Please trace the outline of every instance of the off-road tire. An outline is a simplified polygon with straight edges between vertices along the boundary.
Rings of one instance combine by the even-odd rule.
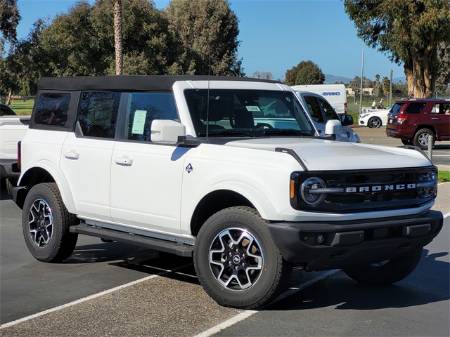
[[[378,117],[371,117],[368,121],[367,125],[368,125],[369,128],[380,128],[382,125],[382,120]]]
[[[429,147],[428,146],[423,144],[423,142],[421,142],[422,137],[426,136],[427,135],[431,135],[432,137],[432,147],[434,147],[435,139],[435,135],[433,131],[433,130],[426,128],[420,128],[415,134],[413,140],[413,144],[423,150],[425,150]]]
[[[238,308],[249,309],[260,307],[270,302],[279,292],[286,283],[286,278],[289,274],[290,270],[289,266],[283,259],[279,250],[275,244],[266,223],[253,208],[238,206],[224,209],[214,214],[204,223],[199,232],[196,241],[196,246],[194,252],[194,263],[196,272],[202,285],[207,293],[220,305]],[[264,259],[263,267],[259,277],[255,283],[249,288],[241,290],[233,290],[226,288],[217,280],[212,271],[209,264],[209,249],[216,235],[226,228],[242,228],[248,231],[257,239],[260,244]]]
[[[76,245],[78,234],[74,233],[70,233],[69,228],[72,225],[77,224],[77,219],[73,214],[69,213],[64,204],[60,195],[59,189],[55,183],[43,183],[33,186],[27,195],[24,202],[22,214],[22,226],[24,238],[27,246],[30,252],[37,260],[45,262],[60,262],[71,255]],[[29,212],[34,202],[39,199],[44,200],[50,207],[53,219],[53,223],[52,234],[47,244],[42,247],[38,247],[34,242],[29,226]]]
[[[420,260],[422,252],[422,248],[416,248],[410,252],[389,260],[383,264],[378,265],[376,264],[358,265],[353,267],[344,269],[345,273],[351,278],[361,284],[373,286],[386,286],[400,281],[409,275],[416,267]]]

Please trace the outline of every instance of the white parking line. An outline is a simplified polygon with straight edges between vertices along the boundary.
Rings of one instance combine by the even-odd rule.
[[[159,270],[163,270],[163,272],[158,274],[150,275],[145,277],[122,285],[99,292],[79,299],[68,303],[45,310],[10,322],[5,323],[0,326],[0,330],[6,328],[10,327],[47,314],[88,301],[122,289],[138,284],[165,274],[175,272],[180,269],[188,267],[192,265],[191,263],[185,265],[172,269],[173,270],[157,268]]]
[[[253,310],[246,310],[217,325],[194,336],[195,337],[208,337],[213,335],[233,325],[250,317],[259,311]],[[332,275],[340,271],[338,270],[330,270],[306,282],[294,287],[291,287],[275,299],[271,304],[275,303],[284,299],[310,286],[315,283],[327,278]]]

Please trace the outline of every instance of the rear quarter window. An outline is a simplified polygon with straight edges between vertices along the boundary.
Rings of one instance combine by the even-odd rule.
[[[70,101],[70,93],[44,93],[39,95],[36,105],[34,113],[34,123],[45,126],[55,126],[64,127],[68,119],[68,113]]]

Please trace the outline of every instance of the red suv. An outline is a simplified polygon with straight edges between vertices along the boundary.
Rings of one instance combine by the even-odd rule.
[[[388,114],[388,121],[386,131],[387,135],[391,137],[400,138],[404,145],[414,145],[423,149],[428,148],[428,136],[432,136],[433,146],[435,141],[450,140],[450,101],[441,99],[413,99],[409,100],[401,101],[395,103]]]

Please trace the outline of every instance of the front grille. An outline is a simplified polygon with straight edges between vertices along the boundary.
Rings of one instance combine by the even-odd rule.
[[[319,205],[312,206],[303,200],[301,193],[297,193],[296,200],[290,200],[294,208],[298,209],[341,213],[350,212],[359,212],[375,210],[385,210],[417,207],[433,200],[436,196],[436,185],[437,173],[435,167],[426,167],[422,168],[389,169],[377,170],[341,171],[302,172],[293,174],[299,190],[303,181],[311,177],[318,177],[324,181],[327,192]]]

